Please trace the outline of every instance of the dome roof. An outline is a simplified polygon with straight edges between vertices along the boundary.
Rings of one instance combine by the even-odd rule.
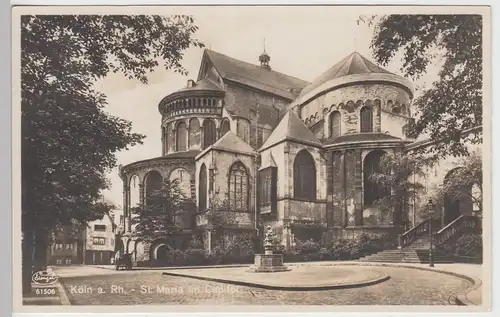
[[[318,77],[301,91],[301,96],[306,94],[330,80],[350,75],[371,74],[385,74],[398,76],[378,66],[357,52],[353,52]]]

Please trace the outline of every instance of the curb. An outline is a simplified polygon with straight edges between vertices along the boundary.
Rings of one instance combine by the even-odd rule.
[[[471,292],[477,289],[482,285],[482,281],[472,277],[457,273],[443,270],[407,265],[400,265],[389,263],[371,263],[367,262],[365,263],[331,263],[330,266],[347,266],[351,265],[358,266],[377,266],[386,267],[405,268],[414,269],[433,272],[450,275],[456,277],[466,280],[470,285],[455,295],[451,295],[448,301],[451,304],[465,306],[471,306],[480,305],[469,300],[466,295]]]
[[[482,305],[479,303],[474,303],[467,298],[467,294],[477,289],[482,285],[482,281],[465,275],[453,272],[437,269],[407,265],[401,265],[389,263],[374,263],[366,262],[362,263],[352,262],[350,263],[325,263],[320,265],[329,266],[370,266],[389,267],[415,269],[417,270],[434,272],[448,275],[463,279],[469,283],[468,287],[460,291],[456,294],[450,296],[448,302],[453,305],[468,306],[473,306]],[[229,284],[247,286],[275,290],[287,290],[291,291],[296,290],[318,290],[350,288],[360,287],[374,285],[390,279],[388,275],[379,281],[371,281],[351,284],[351,286],[347,285],[337,285],[324,288],[328,286],[323,286],[311,288],[307,287],[284,287],[269,285],[248,282],[234,281],[222,279],[194,276],[185,274],[164,272],[161,274],[166,275],[191,278]],[[303,263],[287,263],[288,266],[314,266],[305,262]],[[229,266],[206,266],[198,268],[224,268]],[[182,267],[182,269],[197,268],[199,267]],[[235,267],[245,267],[248,265],[243,265],[241,266],[232,266]],[[168,268],[167,270],[173,270],[176,268]]]
[[[390,276],[386,274],[382,274],[382,277],[373,278],[369,280],[359,282],[331,285],[305,286],[284,286],[264,284],[250,282],[230,280],[225,279],[204,277],[200,276],[196,276],[184,274],[167,272],[163,272],[162,275],[189,278],[235,285],[252,287],[270,290],[293,291],[300,291],[323,290],[343,289],[356,288],[360,287],[369,286],[381,283],[390,279]]]
[[[59,280],[56,285],[57,288],[59,292],[59,296],[60,298],[61,304],[67,306],[67,305],[71,305],[71,303],[70,301],[67,293],[66,290],[60,281],[61,280]]]

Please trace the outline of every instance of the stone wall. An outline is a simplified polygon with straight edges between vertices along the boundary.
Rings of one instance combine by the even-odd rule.
[[[199,199],[199,177],[202,164],[207,167],[207,174],[210,179],[210,168],[213,168],[213,183],[214,197],[219,201],[225,201],[228,197],[228,179],[231,166],[240,161],[245,167],[249,177],[248,189],[249,189],[248,213],[238,212],[233,213],[234,222],[239,223],[245,226],[249,225],[253,225],[253,221],[255,209],[255,167],[254,158],[250,156],[233,153],[213,149],[197,159],[196,166],[196,173],[197,177],[196,188],[197,202]],[[210,201],[210,193],[211,187],[209,178],[209,184],[207,192],[208,201]],[[200,225],[206,221],[200,215],[197,220]]]
[[[329,125],[330,114],[334,111],[339,111],[341,114],[341,134],[360,132],[359,113],[361,108],[366,105],[373,107],[373,128],[374,132],[378,132],[393,131],[392,124],[386,120],[387,128],[382,122],[382,113],[397,111],[400,118],[408,118],[410,111],[410,96],[404,89],[392,85],[380,84],[358,84],[336,89],[319,96],[305,104],[298,110],[300,118],[305,122],[308,127],[313,127],[320,123],[324,130],[322,134],[326,137],[330,137],[330,123]],[[402,135],[400,129],[396,136]],[[399,121],[394,124],[397,125]]]
[[[248,142],[252,147],[256,149],[263,145],[269,135],[271,130],[278,124],[279,120],[285,113],[286,106],[288,105],[289,101],[276,96],[254,90],[232,83],[225,83],[226,95],[226,103],[227,107],[231,112],[244,119],[249,124],[241,123],[246,126],[238,129],[243,129],[248,130]],[[247,136],[242,132],[237,135],[247,142]]]

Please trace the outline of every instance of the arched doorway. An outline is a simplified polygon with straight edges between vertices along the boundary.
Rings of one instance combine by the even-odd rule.
[[[164,244],[157,247],[156,252],[155,258],[160,262],[167,262],[168,260],[168,254],[169,249],[168,245]]]

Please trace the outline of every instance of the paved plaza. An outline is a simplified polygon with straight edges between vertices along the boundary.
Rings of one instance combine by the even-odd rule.
[[[354,263],[341,263],[339,267],[332,266],[340,263],[322,263],[292,264],[292,271],[277,274],[272,282],[291,285],[322,283],[359,272],[359,276],[369,276],[375,272],[391,276],[388,280],[370,286],[324,290],[279,290],[202,280],[197,278],[164,275],[164,273],[195,274],[217,278],[223,277],[237,279],[246,276],[244,267],[182,269],[176,268],[148,270],[115,271],[108,267],[75,266],[53,268],[65,289],[65,296],[71,305],[146,305],[150,304],[185,305],[280,305],[284,304],[293,305],[457,305],[456,298],[468,299],[467,305],[481,304],[481,266],[475,265],[453,264],[435,266],[435,270],[453,272],[454,275],[428,270],[426,265],[411,265],[415,268],[377,265]],[[263,273],[253,273],[259,282],[266,282]],[[465,280],[460,274],[471,277]]]

